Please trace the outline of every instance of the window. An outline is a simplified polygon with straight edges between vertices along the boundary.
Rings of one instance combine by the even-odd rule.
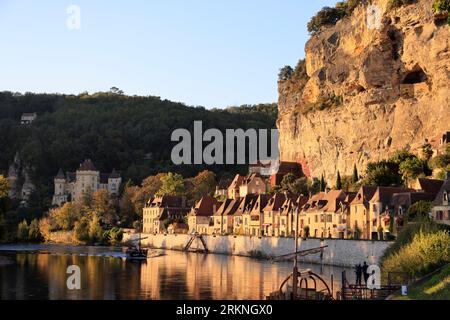
[[[448,202],[448,194],[445,190],[443,196],[443,201],[446,202]]]

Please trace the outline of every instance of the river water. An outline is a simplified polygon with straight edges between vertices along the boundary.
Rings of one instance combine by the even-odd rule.
[[[149,259],[145,262],[134,262],[126,261],[120,248],[62,246],[54,245],[5,245],[0,247],[0,300],[31,300],[35,299],[66,300],[138,300],[251,300],[264,299],[270,293],[279,289],[280,285],[292,270],[293,262],[273,262],[242,257],[218,255],[208,255],[170,251],[161,251],[161,256]],[[324,278],[336,293],[339,289],[342,270],[347,270],[347,276],[351,281],[354,275],[351,269],[300,263],[300,269],[310,269]],[[69,290],[66,283],[69,276],[66,269],[72,265],[79,266],[81,273],[81,290]],[[335,279],[331,285],[331,274]]]

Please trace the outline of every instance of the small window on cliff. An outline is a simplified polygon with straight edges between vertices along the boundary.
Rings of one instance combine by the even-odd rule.
[[[416,66],[414,69],[407,73],[403,81],[403,84],[414,84],[419,83],[426,82],[427,78],[427,76],[423,70],[420,66]]]

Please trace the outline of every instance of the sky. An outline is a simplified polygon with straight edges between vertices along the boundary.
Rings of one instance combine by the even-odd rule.
[[[234,105],[277,102],[277,71],[285,65],[295,66],[298,60],[304,57],[304,46],[309,37],[306,27],[308,21],[321,7],[334,5],[336,0],[118,0],[71,0],[0,0],[0,91],[76,94],[87,91],[91,93],[108,90],[115,85],[129,95],[151,95],[193,106],[217,107],[221,108]],[[76,11],[67,11],[73,5],[80,9],[78,21]]]

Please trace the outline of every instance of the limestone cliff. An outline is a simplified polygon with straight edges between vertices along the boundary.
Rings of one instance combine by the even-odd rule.
[[[419,0],[414,4],[395,9],[388,10],[388,0],[374,0],[371,4],[359,5],[351,16],[346,17],[333,26],[324,27],[311,38],[306,45],[306,80],[293,77],[279,82],[279,112],[278,127],[280,131],[280,152],[283,160],[301,162],[306,172],[319,177],[323,172],[330,181],[338,170],[343,174],[350,175],[355,163],[360,171],[364,170],[368,162],[386,158],[398,149],[407,148],[415,153],[426,140],[437,146],[443,133],[450,128],[450,103],[449,99],[450,57],[449,44],[450,28],[446,23],[435,23],[431,0]],[[330,97],[340,102],[328,107],[311,108],[325,98]]]

